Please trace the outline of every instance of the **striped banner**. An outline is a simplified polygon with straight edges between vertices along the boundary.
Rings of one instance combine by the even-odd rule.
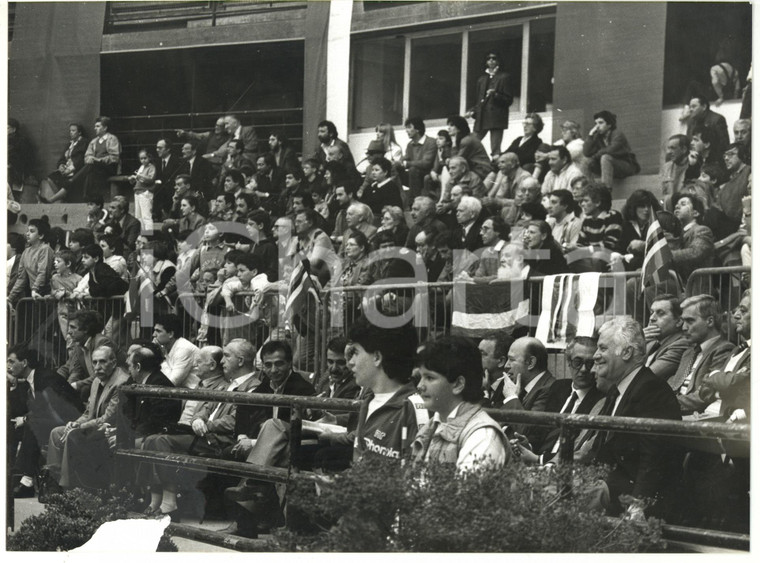
[[[490,332],[508,329],[516,325],[519,319],[526,317],[529,313],[528,300],[524,298],[524,285],[520,279],[520,283],[504,284],[459,283],[455,284],[453,291],[452,335],[475,337],[481,337]]]
[[[650,285],[657,285],[667,280],[669,276],[669,271],[673,261],[673,257],[669,246],[659,222],[656,219],[650,226],[647,232],[644,261],[642,266],[641,287],[642,292]]]
[[[585,273],[581,274],[564,274],[545,277],[543,283],[541,310],[537,326],[536,337],[548,348],[564,349],[568,341],[577,336],[592,336],[595,329],[595,308],[599,295],[599,273]]]
[[[286,317],[289,318],[293,315],[299,314],[304,309],[308,295],[311,294],[316,301],[320,301],[319,292],[322,288],[317,276],[311,274],[309,261],[305,259],[296,265],[291,275],[285,310]]]

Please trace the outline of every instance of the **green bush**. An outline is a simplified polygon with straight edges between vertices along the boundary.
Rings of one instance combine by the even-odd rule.
[[[570,495],[558,495],[558,484],[564,476],[560,469],[528,468],[517,464],[496,470],[481,470],[464,476],[455,474],[452,467],[428,466],[421,478],[419,468],[373,460],[357,463],[349,470],[335,477],[332,483],[320,486],[319,495],[313,484],[300,483],[291,487],[290,506],[309,520],[311,532],[281,530],[275,533],[270,549],[283,551],[400,552],[614,552],[623,553],[660,551],[665,549],[659,521],[636,522],[620,519],[610,519],[601,514],[588,512],[588,496],[580,492]],[[582,491],[601,477],[602,469],[583,467],[571,469],[575,491]]]
[[[79,489],[73,489],[60,493],[51,495],[43,513],[26,519],[16,532],[9,536],[7,547],[9,551],[69,551],[86,543],[103,523],[128,518],[128,507],[133,504],[133,499],[127,491],[114,489],[97,495]],[[165,533],[159,543],[157,551],[177,551],[177,547]]]

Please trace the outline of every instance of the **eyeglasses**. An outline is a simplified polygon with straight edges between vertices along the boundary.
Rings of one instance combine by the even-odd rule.
[[[595,364],[594,358],[585,360],[576,357],[569,360],[569,363],[574,370],[580,370],[584,365],[588,371],[591,371]]]
[[[490,55],[487,58],[487,60],[498,60],[496,56]]]

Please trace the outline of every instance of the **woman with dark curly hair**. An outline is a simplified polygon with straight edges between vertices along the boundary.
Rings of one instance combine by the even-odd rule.
[[[631,271],[639,269],[643,263],[647,231],[655,218],[655,214],[663,208],[655,196],[649,190],[636,190],[630,195],[625,204],[622,211],[623,220],[622,233],[620,240],[620,248],[626,256],[624,262],[626,269]],[[617,257],[613,255],[612,261],[617,261]]]
[[[617,127],[617,116],[611,112],[604,110],[594,114],[595,125],[589,132],[588,136],[584,143],[583,154],[590,159],[588,166],[590,171],[595,174],[601,176],[601,183],[612,188],[614,178],[623,178],[634,175],[640,171],[640,167],[626,137]]]
[[[452,156],[460,156],[466,159],[471,170],[477,174],[482,181],[491,171],[491,161],[485,149],[477,135],[470,132],[469,125],[464,117],[457,115],[451,115],[447,120],[447,128],[452,140]]]

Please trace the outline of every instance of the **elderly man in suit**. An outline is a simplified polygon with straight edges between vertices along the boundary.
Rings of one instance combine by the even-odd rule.
[[[141,231],[141,224],[139,220],[128,212],[129,204],[125,197],[116,195],[108,205],[109,211],[111,216],[110,220],[110,224],[118,224],[121,229],[121,237],[125,247],[131,250],[135,250],[135,243]]]
[[[220,457],[224,448],[235,444],[237,440],[235,433],[237,407],[234,403],[207,401],[194,412],[188,432],[176,434],[157,434],[147,437],[143,443],[143,448],[149,450],[197,455],[207,457]],[[256,352],[255,347],[249,342],[242,339],[233,339],[223,350],[222,367],[227,384],[225,391],[272,393],[271,387],[254,368]],[[147,514],[169,514],[174,522],[178,520],[177,492],[177,475],[174,468],[156,465],[140,473],[139,481],[150,481],[151,502],[146,510]],[[264,407],[254,407],[261,411],[263,419],[272,411]],[[195,473],[193,479],[200,480],[199,474]]]
[[[115,425],[119,402],[118,387],[128,381],[129,375],[117,365],[116,352],[109,346],[100,346],[92,352],[92,361],[95,375],[85,412],[77,419],[52,430],[49,437],[47,455],[47,468],[54,477],[59,476],[59,485],[63,487],[76,486],[96,486],[106,484],[110,481],[110,464],[92,458],[90,453],[100,449],[103,442],[107,442],[106,431]]]
[[[734,346],[726,340],[721,331],[721,313],[718,302],[712,297],[707,295],[699,295],[685,299],[681,304],[682,311],[683,331],[690,344],[683,356],[679,367],[674,376],[667,380],[676,395],[683,415],[690,415],[703,412],[708,403],[699,393],[699,389],[705,377],[714,370],[722,369],[731,355]]]
[[[680,477],[681,452],[664,438],[650,433],[635,434],[599,431],[589,442],[596,461],[612,466],[600,491],[599,504],[611,515],[618,515],[624,512],[630,517],[642,519],[645,515],[643,504],[637,501],[646,498],[655,499],[655,504],[646,509],[646,515],[664,516],[671,508],[672,494]],[[652,373],[644,364],[646,354],[644,333],[639,323],[629,317],[615,317],[600,327],[597,349],[594,355],[597,387],[607,395],[601,414],[618,417],[633,417],[680,420],[679,406],[674,394],[665,381]]]
[[[479,232],[484,220],[481,203],[477,198],[470,196],[463,196],[456,209],[456,219],[458,224],[452,233],[452,246],[456,248],[464,248],[473,253],[484,245]]]
[[[605,395],[597,389],[593,368],[597,342],[595,338],[575,336],[568,345],[565,352],[567,364],[570,371],[570,378],[561,379],[554,382],[549,389],[549,398],[546,411],[567,414],[598,414],[603,406]],[[521,460],[528,464],[543,464],[553,463],[559,450],[560,429],[553,429],[548,433],[544,442],[536,447],[535,453],[518,442]],[[575,438],[577,446],[581,445],[589,431],[585,430]]]
[[[647,345],[647,357],[645,364],[652,372],[666,380],[675,375],[684,354],[689,346],[689,342],[682,330],[683,322],[681,318],[682,311],[679,299],[671,294],[662,294],[655,297],[650,308],[651,313],[648,325],[643,329]]]

